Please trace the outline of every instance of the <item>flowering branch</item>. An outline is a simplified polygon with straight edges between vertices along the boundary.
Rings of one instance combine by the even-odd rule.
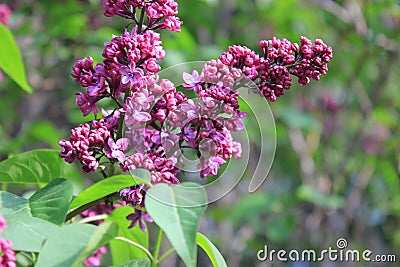
[[[70,163],[76,160],[80,162],[84,173],[92,172],[108,163],[109,167],[107,174],[102,170],[105,179],[113,174],[117,166],[123,173],[140,168],[150,171],[151,184],[164,183],[170,185],[179,184],[183,178],[181,167],[186,164],[182,156],[185,150],[194,150],[198,158],[198,163],[195,170],[201,178],[217,175],[219,168],[232,157],[239,158],[242,152],[241,144],[233,139],[232,133],[244,129],[243,119],[247,114],[240,110],[238,86],[249,83],[254,92],[270,101],[275,101],[292,86],[292,76],[296,77],[299,84],[303,86],[327,73],[327,64],[332,58],[332,49],[318,38],[314,43],[305,37],[300,37],[300,44],[292,43],[286,39],[263,40],[258,43],[262,53],[258,54],[245,46],[233,45],[217,59],[206,62],[200,72],[183,73],[184,84],[181,91],[168,79],[160,79],[157,74],[161,69],[159,62],[166,56],[157,30],[180,31],[182,21],[177,17],[178,5],[174,0],[105,0],[104,5],[104,15],[108,17],[117,15],[132,21],[133,27],[119,36],[113,36],[111,41],[106,43],[102,54],[103,60],[94,66],[93,59],[89,57],[77,61],[71,75],[86,91],[76,93],[76,102],[85,117],[93,112],[96,118],[99,111],[98,102],[107,96],[117,103],[118,107],[112,110],[101,110],[101,118],[72,129],[68,138],[59,142],[62,149],[60,156]],[[144,201],[147,187],[143,184],[125,188],[116,193],[124,205],[134,206],[134,212],[125,218],[132,221],[130,227],[137,225],[146,232],[145,221],[152,222],[152,218],[147,213]],[[69,213],[66,221],[101,202],[106,198],[100,198]],[[160,228],[151,266],[156,266],[162,232]],[[198,99],[188,99],[186,92],[192,91]],[[140,12],[140,18],[135,17]]]

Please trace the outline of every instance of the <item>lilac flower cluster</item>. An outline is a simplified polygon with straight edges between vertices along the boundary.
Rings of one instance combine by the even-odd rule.
[[[15,253],[11,248],[13,245],[11,241],[1,238],[0,239],[0,266],[9,267],[16,267],[16,257]],[[7,224],[5,219],[1,213],[0,215],[0,234],[2,233],[3,229],[7,227]]]
[[[292,43],[286,39],[281,40],[276,38],[269,40],[263,40],[258,43],[263,53],[262,57],[258,55],[255,52],[244,46],[233,45],[229,47],[227,52],[225,52],[220,56],[220,60],[225,64],[234,68],[240,69],[247,78],[255,82],[263,96],[270,101],[275,101],[277,97],[283,95],[285,90],[289,89],[292,85],[292,80],[291,75],[297,76],[299,84],[303,86],[309,83],[310,79],[319,80],[321,75],[326,74],[328,69],[327,64],[332,58],[332,48],[319,39],[315,39],[315,46],[312,41],[302,36],[300,39],[300,46],[296,43]]]
[[[317,79],[327,71],[327,64],[332,56],[332,50],[318,39],[314,45],[307,39],[302,37],[300,46],[291,43],[287,40],[274,39],[259,42],[264,55],[260,56],[245,46],[232,46],[217,59],[206,62],[200,72],[183,73],[183,91],[178,91],[175,85],[167,79],[160,79],[157,74],[160,70],[159,60],[163,59],[165,55],[159,35],[155,30],[165,29],[179,32],[182,22],[176,17],[178,4],[172,0],[104,0],[104,14],[109,17],[116,15],[132,20],[135,25],[130,32],[126,29],[122,35],[113,37],[111,41],[104,43],[103,60],[95,65],[91,57],[78,60],[72,69],[72,76],[85,90],[77,93],[76,103],[85,117],[93,112],[95,120],[72,129],[68,138],[59,142],[62,149],[60,156],[70,163],[76,160],[80,162],[84,173],[95,171],[101,167],[104,178],[114,174],[114,168],[116,164],[123,173],[139,169],[149,170],[152,184],[163,183],[171,185],[179,183],[185,172],[185,152],[190,151],[197,155],[196,168],[188,171],[198,173],[201,178],[217,175],[221,165],[231,158],[239,158],[242,152],[241,144],[233,139],[232,133],[244,129],[243,118],[247,113],[240,111],[238,83],[251,81],[255,83],[264,97],[273,101],[292,85],[291,75],[298,76],[300,84],[305,85],[310,78]],[[146,231],[145,222],[153,221],[146,212],[144,202],[147,187],[143,185],[135,185],[118,191],[125,205],[133,205],[135,212],[126,217],[131,221],[130,228],[138,224],[141,230]],[[99,119],[99,101],[104,98],[111,99],[115,106],[114,110],[103,110]],[[188,99],[185,92],[192,91],[198,99]]]
[[[110,114],[108,117],[104,117],[99,120],[93,120],[91,126],[88,124],[82,124],[70,131],[70,135],[68,139],[59,141],[60,146],[62,147],[62,151],[60,153],[60,157],[64,158],[67,162],[72,163],[76,158],[82,165],[82,172],[86,173],[97,170],[101,158],[105,156],[110,159],[124,160],[124,155],[122,151],[126,149],[128,145],[126,138],[121,138],[116,141],[115,142],[112,136],[116,132],[119,115],[118,111],[113,112],[103,111],[103,115]]]
[[[135,27],[130,34],[127,30],[120,36],[114,36],[110,42],[106,42],[103,54],[103,62],[100,62],[93,66],[93,59],[89,57],[77,61],[71,75],[82,87],[87,88],[85,92],[77,92],[76,104],[80,107],[85,117],[92,111],[96,117],[99,109],[96,104],[99,100],[108,97],[115,99],[121,94],[125,93],[127,89],[134,90],[142,86],[145,75],[150,75],[159,71],[160,67],[156,62],[164,58],[165,52],[162,47],[159,34],[151,30],[137,34]]]
[[[104,15],[108,17],[116,15],[120,16],[127,19],[131,19],[138,22],[137,15],[137,9],[142,9],[147,17],[147,25],[145,29],[157,30],[164,29],[170,30],[176,32],[180,32],[180,27],[183,22],[179,18],[175,16],[178,12],[178,4],[173,0],[155,0],[151,1],[141,0],[105,0],[104,3]]]

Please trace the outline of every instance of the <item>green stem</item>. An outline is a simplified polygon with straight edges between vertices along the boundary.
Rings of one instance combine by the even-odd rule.
[[[86,223],[95,221],[99,220],[103,220],[107,218],[109,216],[106,214],[101,214],[99,215],[98,215],[90,217],[85,218],[79,221],[78,223]]]
[[[152,262],[151,267],[155,267],[157,266],[159,262],[158,261],[158,257],[161,245],[162,235],[163,233],[161,228],[159,228],[158,231],[155,245],[153,254],[153,258]]]
[[[74,217],[80,214],[84,211],[99,204],[113,196],[118,194],[119,193],[114,193],[114,194],[104,197],[98,199],[88,203],[74,210],[67,214],[65,221],[66,222],[70,220]]]
[[[115,167],[114,169],[114,165],[115,164],[111,163],[108,168],[107,173],[107,177],[110,177],[114,175]]]
[[[122,133],[124,120],[124,115],[121,114],[118,122],[118,130],[116,140],[120,139],[122,137]],[[125,92],[124,99],[124,104],[126,100],[129,95],[130,91],[130,90],[128,87]]]
[[[142,30],[143,21],[144,21],[145,8],[144,7],[141,11],[139,22],[137,30],[138,35]]]
[[[176,251],[174,250],[176,249],[172,248],[166,252],[159,258],[158,263],[160,263],[164,260],[170,255],[174,252]]]
[[[140,249],[147,254],[148,257],[153,261],[154,261],[154,259],[150,252],[144,247],[141,245],[135,242],[124,237],[121,237],[119,236],[114,238],[117,240],[123,241],[132,245],[135,246]]]

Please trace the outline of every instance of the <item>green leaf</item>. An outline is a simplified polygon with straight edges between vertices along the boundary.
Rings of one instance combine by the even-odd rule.
[[[117,224],[110,222],[104,222],[98,227],[91,237],[88,244],[78,257],[75,260],[73,265],[71,266],[77,266],[80,264],[87,258],[95,251],[106,244],[115,237],[116,237],[118,232],[118,228],[119,228]]]
[[[33,216],[46,220],[60,226],[64,223],[65,218],[68,211],[70,202],[72,197],[72,193],[73,189],[71,183],[65,179],[58,178],[53,180],[47,185],[33,194],[29,199],[29,205]]]
[[[0,182],[5,183],[49,183],[52,179],[62,177],[64,167],[67,163],[59,157],[57,150],[33,150],[15,156],[4,161],[0,162]]]
[[[157,184],[148,190],[146,194],[145,205],[148,212],[155,222],[165,233],[178,254],[188,267],[195,266],[197,254],[196,237],[198,226],[199,226],[200,218],[206,207],[207,199],[205,191],[202,187],[194,183],[183,183],[178,185],[170,186],[163,184]]]
[[[150,267],[150,260],[147,258],[143,258],[141,259],[137,259],[127,262],[114,267]]]
[[[80,266],[83,264],[73,265],[75,261],[87,247],[96,230],[96,226],[85,224],[70,224],[57,230],[50,235],[39,254],[37,262],[35,266],[38,267],[51,267],[56,266],[61,267]]]
[[[11,241],[13,245],[12,249],[15,250],[37,252],[39,252],[45,239],[53,234],[59,228],[55,225],[44,220],[26,215],[16,214],[3,214],[4,218],[5,218],[7,223],[7,227],[3,230],[2,237],[6,239]]]
[[[6,73],[25,91],[32,94],[32,89],[29,85],[26,78],[23,62],[20,51],[12,35],[12,34],[6,26],[0,23],[0,58],[0,68]]]
[[[138,225],[130,229],[128,228],[131,222],[132,221],[127,220],[126,216],[134,212],[134,208],[127,206],[121,206],[113,211],[111,215],[106,218],[106,221],[111,221],[115,223],[119,226],[118,236],[124,237],[139,244],[148,249],[148,232],[142,232]],[[120,240],[111,240],[110,245],[111,252],[113,260],[113,264],[117,265],[122,264],[132,259],[144,258],[148,255],[140,249],[132,245]]]
[[[128,175],[118,175],[111,177],[107,178],[100,181],[87,188],[78,195],[71,203],[70,208],[71,209],[84,205],[93,201],[111,194],[117,192],[117,191],[130,186],[141,184],[149,184],[148,182],[136,177]]]
[[[343,197],[335,195],[327,195],[320,192],[316,189],[310,186],[302,186],[300,187],[299,187],[296,193],[297,197],[301,200],[309,201],[317,205],[319,205],[326,208],[332,208],[334,209],[339,208],[343,206],[345,202],[345,200]]]
[[[30,215],[29,207],[28,206],[28,200],[8,192],[1,191],[0,194],[0,214],[6,215],[7,214],[15,214],[26,215]]]
[[[216,247],[207,237],[200,233],[197,233],[197,243],[205,252],[208,256],[212,263],[214,267],[223,267],[227,266],[225,260],[222,255]]]
[[[68,210],[70,201],[72,197],[72,186],[70,182],[64,179],[57,178],[44,187],[33,194],[29,199],[29,200],[12,194],[7,192],[0,192],[0,214],[15,214],[26,215],[39,218],[60,226],[63,224]]]

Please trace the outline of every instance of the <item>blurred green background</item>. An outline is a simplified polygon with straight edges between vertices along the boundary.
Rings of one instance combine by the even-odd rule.
[[[318,251],[336,246],[337,238],[346,238],[350,249],[369,249],[375,254],[395,254],[400,262],[400,185],[399,181],[400,159],[399,155],[400,77],[399,43],[400,31],[400,2],[393,0],[344,0],[340,1],[318,0],[193,0],[187,1],[179,0],[179,17],[185,22],[181,33],[164,32],[162,38],[167,54],[162,67],[195,60],[207,60],[218,57],[231,44],[241,44],[257,50],[259,39],[286,38],[296,43],[302,35],[311,39],[320,38],[333,47],[334,58],[329,64],[329,73],[318,82],[313,81],[306,87],[295,86],[282,97],[270,105],[276,121],[277,145],[275,159],[267,180],[257,192],[249,194],[246,187],[239,185],[225,197],[210,205],[202,221],[201,232],[206,233],[222,252],[230,266],[400,266],[394,263],[308,262],[262,262],[257,260],[256,253],[266,245],[271,249],[314,249]],[[30,1],[26,0],[0,1],[9,5],[13,11],[9,27],[13,33],[22,52],[29,81],[35,91],[31,96],[25,93],[6,75],[0,85],[0,160],[26,150],[48,147],[58,149],[57,140],[67,137],[70,128],[91,119],[82,117],[80,110],[75,106],[74,93],[81,89],[70,77],[71,66],[79,59],[88,56],[100,61],[104,42],[110,40],[112,34],[119,34],[127,22],[120,18],[104,18],[99,0]],[[91,181],[73,167],[70,173],[77,193]],[[8,190],[21,195],[36,188],[9,185]],[[166,266],[182,266],[178,259],[171,256]],[[208,266],[208,262],[200,256],[198,266]]]

